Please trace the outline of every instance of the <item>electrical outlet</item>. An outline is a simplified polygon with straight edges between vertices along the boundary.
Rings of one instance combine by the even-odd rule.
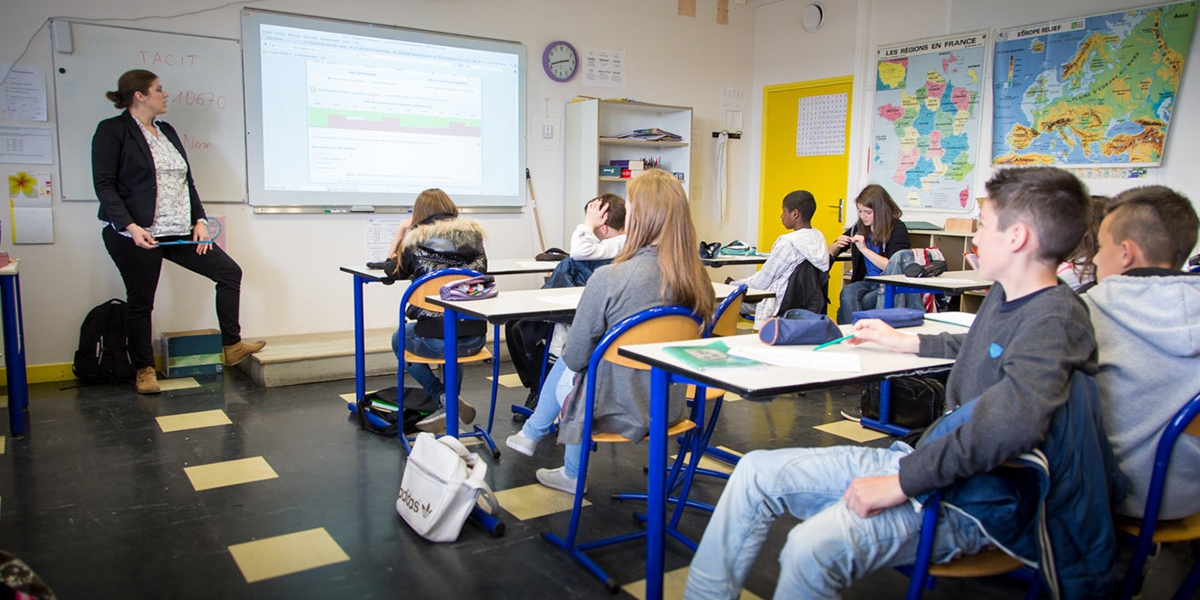
[[[549,140],[554,138],[554,126],[551,124],[543,124],[542,129],[542,138]]]

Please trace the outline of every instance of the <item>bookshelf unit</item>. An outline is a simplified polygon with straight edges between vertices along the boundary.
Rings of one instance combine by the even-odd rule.
[[[683,189],[689,194],[691,152],[692,108],[612,100],[591,99],[567,103],[564,133],[565,159],[564,236],[568,236],[583,219],[585,202],[603,193],[612,193],[627,197],[626,186],[630,178],[600,177],[599,165],[608,165],[611,160],[650,158],[661,158],[661,167],[670,172],[683,172]],[[683,140],[669,142],[619,139],[614,137],[634,130],[659,128],[681,136]]]

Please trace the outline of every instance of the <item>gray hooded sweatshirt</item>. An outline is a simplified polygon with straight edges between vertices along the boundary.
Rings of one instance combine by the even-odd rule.
[[[1107,277],[1084,295],[1090,310],[1099,350],[1099,382],[1105,427],[1121,469],[1132,483],[1129,495],[1116,511],[1122,514],[1141,517],[1146,501],[1157,444],[1163,428],[1183,405],[1200,391],[1200,277],[1163,269],[1133,269],[1121,275]],[[1200,439],[1184,434],[1175,446],[1160,518],[1178,518],[1200,511]]]

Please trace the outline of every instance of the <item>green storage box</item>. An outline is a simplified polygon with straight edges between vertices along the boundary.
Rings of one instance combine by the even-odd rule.
[[[170,378],[217,374],[223,372],[223,351],[220,332],[215,329],[206,329],[180,332],[168,332],[162,334],[162,352],[165,377]]]

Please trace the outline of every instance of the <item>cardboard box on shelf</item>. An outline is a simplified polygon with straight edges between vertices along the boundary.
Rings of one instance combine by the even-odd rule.
[[[944,231],[948,232],[967,233],[972,233],[976,231],[979,222],[973,218],[947,218],[944,227]]]

